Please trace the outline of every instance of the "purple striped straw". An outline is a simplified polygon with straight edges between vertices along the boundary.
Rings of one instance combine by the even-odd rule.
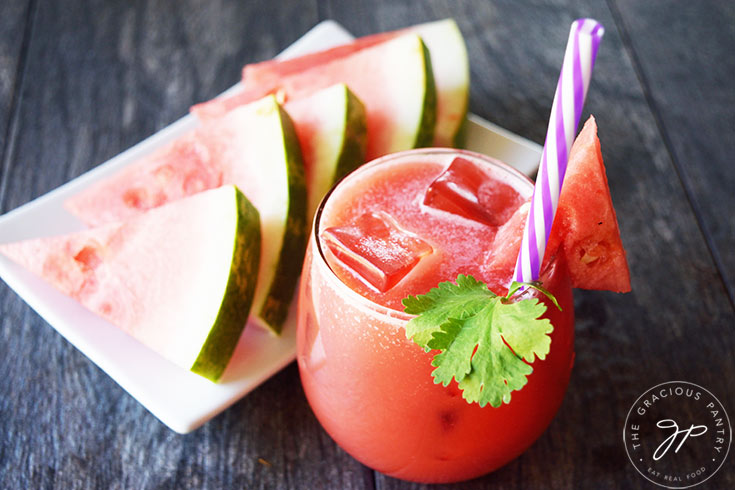
[[[533,195],[524,230],[513,279],[520,282],[530,282],[538,279],[541,265],[554,218],[572,144],[576,134],[599,44],[604,33],[604,26],[592,19],[578,19],[572,23],[562,67],[552,106],[549,124]]]

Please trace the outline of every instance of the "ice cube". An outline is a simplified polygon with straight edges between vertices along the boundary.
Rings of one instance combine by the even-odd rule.
[[[360,215],[349,226],[332,227],[325,229],[320,236],[331,253],[347,267],[357,274],[366,284],[381,292],[385,292],[394,286],[414,268],[421,258],[431,253],[433,249],[428,243],[415,235],[400,228],[393,218],[384,212],[371,212]]]
[[[424,196],[424,205],[458,215],[462,217],[492,226],[501,226],[507,221],[523,200],[520,194],[511,186],[499,180],[494,179],[472,162],[458,156],[451,163],[444,172],[437,177],[429,186]]]

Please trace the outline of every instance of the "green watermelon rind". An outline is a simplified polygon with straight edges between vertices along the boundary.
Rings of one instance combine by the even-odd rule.
[[[284,109],[278,104],[278,109],[283,131],[283,144],[288,180],[288,210],[286,216],[286,224],[277,266],[262,306],[255,314],[273,333],[280,335],[294,294],[302,267],[306,241],[306,214],[307,198],[303,159],[299,143],[293,123]]]
[[[365,162],[365,157],[367,150],[367,115],[364,103],[343,83],[339,83],[320,92],[319,104],[331,104],[323,112],[331,116],[329,125],[310,135],[312,145],[321,148],[311,163],[312,167],[307,174],[307,226],[310,224],[321,200],[335,182]],[[286,111],[290,111],[287,104]],[[319,106],[312,109],[319,110]]]
[[[362,101],[345,85],[346,92],[347,108],[345,113],[344,134],[342,145],[333,174],[332,185],[365,162],[365,158],[367,147],[367,124],[366,119],[367,115],[365,107]],[[324,195],[328,189],[325,189]]]
[[[240,190],[233,186],[237,209],[237,229],[233,247],[232,264],[222,301],[214,323],[201,349],[190,370],[195,373],[213,381],[218,381],[226,368],[247,322],[255,291],[260,257],[261,241],[260,220],[258,211]]]
[[[465,42],[460,29],[452,18],[415,25],[408,28],[408,31],[417,33],[425,43],[432,57],[434,79],[437,93],[437,120],[434,132],[433,146],[447,146],[462,147],[465,140],[466,121],[469,105],[469,96],[470,76],[469,59]]]
[[[436,125],[437,109],[437,96],[431,61],[430,52],[423,40],[419,39],[423,54],[425,79],[425,89],[421,119],[413,145],[413,148],[426,147],[431,146],[434,138],[434,133]]]

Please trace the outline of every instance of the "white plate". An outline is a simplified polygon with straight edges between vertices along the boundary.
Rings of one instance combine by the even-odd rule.
[[[295,359],[295,305],[291,310],[281,338],[277,338],[256,327],[247,327],[220,382],[216,384],[171,364],[124,333],[4,257],[0,254],[0,277],[43,318],[64,337],[96,364],[161,421],[176,432],[186,433],[195,429],[222,411]],[[190,114],[84,175],[35,200],[0,217],[0,243],[75,231],[83,228],[82,224],[63,209],[62,204],[65,200],[95,182],[108,176],[195,126],[197,122]],[[534,173],[542,151],[540,146],[471,114],[467,134],[467,148],[493,156],[515,166],[527,174]],[[334,21],[324,21],[313,28],[278,57],[291,57],[326,48],[349,41],[353,37]]]

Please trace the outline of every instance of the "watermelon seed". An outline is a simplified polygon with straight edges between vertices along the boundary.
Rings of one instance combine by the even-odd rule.
[[[101,262],[101,260],[97,252],[97,247],[91,245],[87,245],[80,250],[74,257],[74,260],[79,263],[83,270],[91,270],[96,268]]]

